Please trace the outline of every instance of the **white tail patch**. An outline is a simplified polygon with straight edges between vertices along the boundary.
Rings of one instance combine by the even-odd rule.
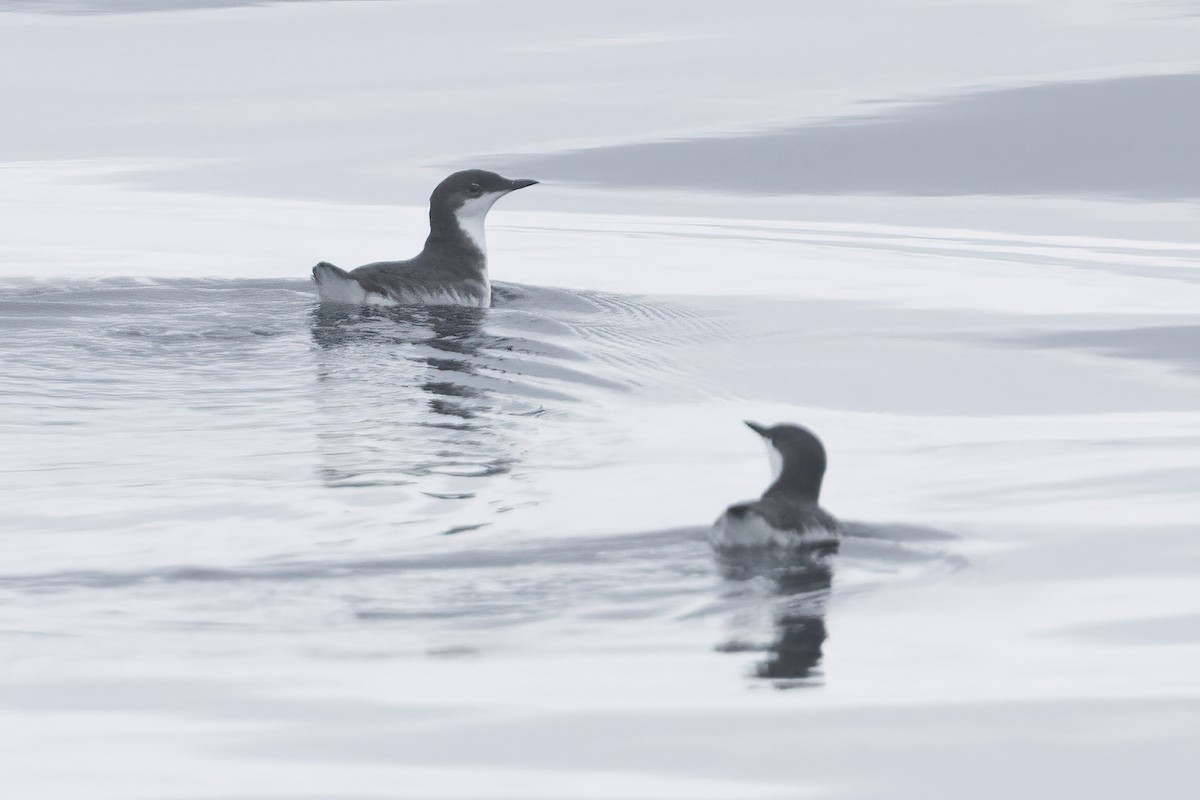
[[[314,278],[317,285],[319,297],[322,302],[358,305],[396,305],[395,301],[377,294],[369,293],[354,279],[344,277],[331,268],[318,265],[314,270]]]

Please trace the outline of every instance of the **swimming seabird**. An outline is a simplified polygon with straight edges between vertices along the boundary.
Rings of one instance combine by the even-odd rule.
[[[825,450],[818,438],[804,427],[791,424],[781,424],[769,427],[746,421],[746,425],[759,434],[767,445],[775,475],[773,482],[758,500],[739,503],[729,507],[714,524],[710,532],[710,542],[719,547],[766,546],[799,546],[836,538],[838,527],[836,519],[818,505],[819,495],[826,466]]]
[[[312,273],[322,302],[376,305],[414,304],[489,307],[491,303],[491,285],[488,277],[484,225],[486,214],[499,197],[538,182],[530,179],[507,179],[493,172],[475,169],[457,172],[444,179],[434,190],[430,198],[430,232],[422,251],[411,260],[375,262],[347,271],[327,262],[316,264]]]

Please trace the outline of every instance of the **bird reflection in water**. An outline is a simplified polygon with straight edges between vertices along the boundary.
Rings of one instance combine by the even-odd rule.
[[[754,613],[768,608],[771,615],[772,640],[767,645],[757,645],[736,639],[716,648],[726,652],[764,651],[767,656],[756,664],[754,674],[758,677],[772,680],[778,688],[812,685],[819,676],[823,645],[827,637],[825,614],[833,578],[833,558],[838,550],[838,541],[831,540],[789,548],[746,548],[719,551],[716,556],[726,595]],[[740,626],[750,621],[744,616],[737,621]]]
[[[485,331],[486,310],[462,307],[355,307],[325,305],[313,309],[311,321],[312,338],[317,347],[317,435],[321,444],[324,482],[331,487],[425,484],[427,476],[440,479],[423,494],[433,497],[466,493],[471,479],[508,473],[514,464],[515,445],[507,430],[514,416],[537,411],[537,406],[495,394],[504,384],[497,378],[499,358],[492,353],[504,340]],[[444,484],[455,477],[464,479],[463,486],[447,488]]]
[[[484,409],[472,409],[472,401],[481,398],[486,394],[483,389],[467,384],[466,379],[477,374],[477,359],[490,342],[483,332],[484,310],[479,308],[446,306],[421,309],[423,320],[432,334],[424,343],[435,353],[422,356],[416,359],[431,369],[430,377],[419,385],[421,390],[429,394],[428,405],[433,414],[464,420],[476,419]],[[449,420],[429,423],[437,426],[454,428],[467,427]]]

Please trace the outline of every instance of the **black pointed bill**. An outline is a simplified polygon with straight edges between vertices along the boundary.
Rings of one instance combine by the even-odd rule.
[[[536,180],[530,179],[512,179],[510,182],[510,187],[509,191],[512,191],[528,187],[540,183]]]
[[[768,427],[751,421],[744,421],[744,424],[748,426],[752,430],[761,436],[766,437],[768,434]]]

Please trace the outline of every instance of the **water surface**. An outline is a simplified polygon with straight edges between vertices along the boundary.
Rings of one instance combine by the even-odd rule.
[[[578,5],[522,0],[506,4],[381,2],[40,4],[0,3],[0,97],[21,121],[0,135],[0,430],[4,456],[0,532],[0,747],[7,793],[19,797],[357,800],[361,798],[1192,797],[1198,731],[1200,390],[1195,370],[1200,235],[1187,130],[1193,129],[1198,20],[1177,3],[677,3]],[[522,164],[547,181],[496,206],[488,221],[497,303],[491,310],[320,308],[305,275],[322,258],[346,265],[412,255],[425,234],[424,197],[449,168]],[[820,433],[831,455],[823,502],[848,525],[838,551],[716,558],[704,529],[727,504],[757,495],[768,479],[767,459],[741,420],[802,422]]]

